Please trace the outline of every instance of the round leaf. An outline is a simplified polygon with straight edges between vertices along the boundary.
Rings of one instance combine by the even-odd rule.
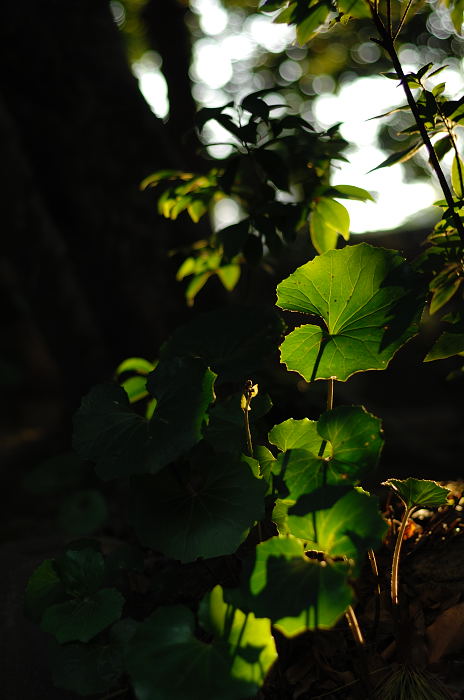
[[[281,347],[281,356],[288,369],[297,371],[308,381],[333,378],[343,381],[356,372],[372,369],[384,369],[401,346],[416,333],[418,316],[418,281],[402,257],[395,252],[378,248],[363,243],[340,250],[331,250],[299,268],[278,286],[278,305],[283,309],[317,315],[325,324],[325,328],[312,325],[300,326],[286,337]]]
[[[391,487],[398,494],[405,504],[407,508],[420,507],[430,508],[447,505],[449,494],[449,489],[442,487],[434,481],[417,479],[411,477],[405,480],[390,479],[382,483],[383,485]]]
[[[317,423],[306,418],[299,420],[291,418],[283,422],[274,426],[269,433],[268,438],[271,443],[277,446],[280,450],[284,452],[291,449],[305,449],[317,454],[322,442],[321,438],[317,431]]]
[[[145,477],[134,480],[133,487],[132,521],[140,542],[144,545],[161,551],[166,555],[185,562],[192,561],[199,557],[213,557],[234,552],[247,535],[251,525],[264,517],[264,497],[266,486],[263,480],[254,477],[247,463],[230,454],[201,454],[189,464],[185,463],[167,468],[154,477]]]
[[[255,560],[249,560],[245,568],[242,587],[244,591],[246,603],[257,616],[270,618],[275,626],[287,635],[299,634],[307,629],[324,628],[332,627],[350,604],[353,596],[348,580],[349,567],[345,564],[330,565],[308,558],[305,554],[303,543],[290,535],[286,537],[274,537],[257,545]]]
[[[120,618],[124,601],[123,596],[115,589],[102,589],[92,596],[79,600],[74,600],[53,605],[46,610],[42,619],[41,626],[43,630],[54,635],[58,642],[62,644],[71,641],[78,641],[87,642]]]

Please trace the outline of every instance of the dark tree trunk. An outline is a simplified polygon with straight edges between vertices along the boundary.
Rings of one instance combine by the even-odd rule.
[[[139,190],[140,180],[155,169],[179,166],[175,150],[171,148],[164,125],[152,114],[141,95],[129,68],[121,39],[106,0],[45,0],[41,3],[25,0],[4,5],[0,35],[0,86],[3,105],[0,111],[0,135],[5,145],[0,167],[3,171],[5,238],[2,252],[3,286],[12,291],[23,300],[21,313],[34,321],[74,398],[125,355],[139,353],[155,356],[181,298],[181,290],[177,288],[165,252],[177,242],[167,239],[167,227],[157,216],[152,198]]]

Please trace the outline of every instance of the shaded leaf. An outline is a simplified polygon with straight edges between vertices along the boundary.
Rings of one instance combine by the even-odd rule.
[[[348,581],[348,566],[344,564],[329,565],[308,558],[305,554],[303,542],[289,535],[285,537],[273,537],[257,545],[255,557],[246,560],[242,580],[242,588],[246,604],[257,616],[270,618],[277,629],[290,636],[301,633],[307,629],[324,628],[331,628],[345,611],[352,600],[353,594]]]
[[[192,356],[201,357],[218,374],[221,381],[230,380],[243,383],[262,367],[263,363],[276,349],[282,333],[283,324],[275,311],[267,308],[236,306],[199,315],[189,323],[177,329],[170,340],[161,348],[161,357],[176,356]]]
[[[99,591],[87,598],[60,603],[48,607],[42,618],[41,627],[44,631],[53,634],[60,644],[72,641],[78,641],[87,642],[118,619],[121,615],[124,599],[116,589],[107,588]]]
[[[28,582],[25,593],[25,609],[28,615],[39,622],[45,610],[51,605],[63,599],[65,595],[64,587],[54,565],[54,560],[48,559],[42,562],[34,571]]]
[[[411,158],[421,147],[424,144],[420,141],[405,149],[392,154],[380,164],[374,168],[369,171],[370,172],[399,163],[405,162]]]
[[[247,535],[251,525],[264,517],[264,494],[267,487],[263,481],[254,477],[248,464],[233,455],[199,452],[190,464],[184,463],[164,470],[154,477],[138,478],[132,485],[132,512],[131,519],[138,538],[143,545],[161,551],[166,555],[185,562],[192,561],[199,557],[213,557],[234,552]]]
[[[424,362],[428,362],[441,359],[444,359],[464,352],[464,332],[457,332],[453,331],[446,331],[442,333],[424,359]]]

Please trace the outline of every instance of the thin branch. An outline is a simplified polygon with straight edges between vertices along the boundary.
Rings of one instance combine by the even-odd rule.
[[[415,0],[408,0],[408,3],[402,16],[398,26],[393,36],[393,41],[395,41],[398,37],[403,27],[407,17],[407,15],[414,1]]]
[[[395,48],[392,36],[384,26],[378,14],[374,9],[374,7],[370,2],[371,14],[381,40],[381,44],[390,57],[396,72],[400,80],[410,108],[419,130],[423,142],[428,152],[430,164],[434,171],[438,179],[448,206],[452,214],[453,222],[462,244],[464,245],[464,227],[455,205],[454,199],[423,121],[420,115],[417,105],[413,96]]]

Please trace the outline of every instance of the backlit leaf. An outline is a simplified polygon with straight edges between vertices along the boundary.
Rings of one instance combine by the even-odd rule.
[[[246,604],[257,616],[270,618],[277,629],[290,636],[301,633],[307,629],[328,628],[333,626],[352,601],[353,593],[348,581],[348,565],[342,564],[328,565],[307,557],[302,541],[290,535],[285,537],[273,537],[257,545],[255,556],[246,561],[242,579],[242,588]]]
[[[414,507],[422,507],[429,508],[447,505],[447,500],[449,496],[449,489],[442,487],[434,481],[430,480],[423,480],[409,477],[407,480],[389,479],[382,484],[388,486],[394,490],[400,497],[403,501],[408,509]]]
[[[286,337],[281,347],[281,358],[289,370],[297,371],[308,381],[331,377],[343,381],[356,372],[371,369],[384,369],[398,349],[417,332],[418,298],[421,292],[418,280],[400,255],[395,252],[370,246],[364,243],[339,250],[332,250],[303,265],[279,285],[277,303],[281,308],[319,316],[326,326],[301,325]]]

